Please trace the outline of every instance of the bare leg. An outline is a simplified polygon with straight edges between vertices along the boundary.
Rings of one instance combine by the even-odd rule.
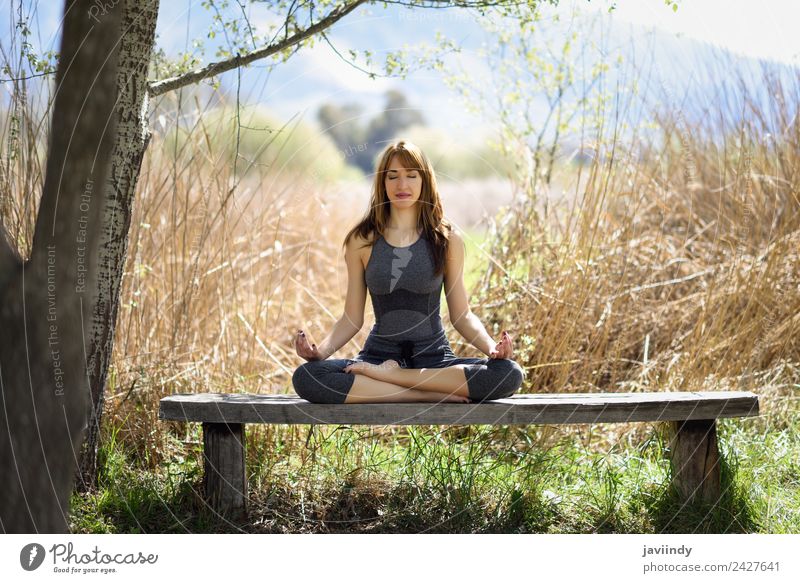
[[[454,365],[442,368],[404,369],[397,366],[373,365],[359,362],[349,366],[344,370],[354,373],[358,376],[366,376],[375,381],[380,381],[422,391],[430,391],[464,396],[469,397],[468,387],[463,365]],[[385,361],[390,364],[396,361]]]
[[[356,374],[353,384],[346,398],[345,403],[392,402],[456,402],[465,403],[469,402],[467,398],[453,394],[426,390],[426,391],[408,388],[370,378],[364,375]]]

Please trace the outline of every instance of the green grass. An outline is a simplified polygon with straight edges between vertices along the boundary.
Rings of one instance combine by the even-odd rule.
[[[614,445],[609,451],[586,450],[577,436],[567,435],[543,449],[535,445],[545,427],[411,427],[381,432],[367,426],[315,427],[272,427],[248,425],[247,445],[250,516],[246,521],[224,521],[208,510],[200,496],[202,455],[198,445],[186,446],[177,440],[164,445],[165,459],[154,472],[141,466],[112,438],[103,446],[100,488],[97,494],[73,496],[72,531],[81,533],[156,532],[348,532],[537,533],[800,533],[800,442],[796,418],[780,430],[768,429],[763,418],[752,420],[719,420],[723,496],[718,506],[682,506],[669,487],[670,471],[660,425],[654,424],[642,444],[627,446]],[[195,441],[200,440],[199,425],[191,426]]]

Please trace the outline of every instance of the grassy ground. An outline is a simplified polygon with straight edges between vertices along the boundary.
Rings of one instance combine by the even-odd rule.
[[[638,446],[621,439],[606,449],[584,445],[603,433],[607,426],[517,427],[407,428],[391,430],[354,426],[316,428],[248,426],[247,446],[250,514],[248,520],[230,521],[215,516],[202,501],[200,431],[198,424],[191,425],[188,445],[174,441],[156,468],[142,467],[136,455],[129,455],[112,435],[103,443],[101,489],[95,495],[74,495],[71,531],[83,533],[178,532],[269,532],[606,533],[800,533],[800,420],[790,410],[782,423],[768,414],[756,419],[722,419],[718,424],[724,496],[718,506],[682,506],[669,488],[671,470],[665,451],[663,424],[636,425],[646,433]]]

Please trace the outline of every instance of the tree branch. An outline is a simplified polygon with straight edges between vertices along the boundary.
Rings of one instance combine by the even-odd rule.
[[[372,78],[377,77],[387,77],[385,75],[367,70],[350,61],[341,54],[331,42],[328,37],[324,32],[320,32],[322,37],[338,57],[343,61],[354,68],[368,75]]]
[[[238,55],[227,60],[214,63],[183,74],[149,84],[149,95],[154,97],[245,65],[273,55],[300,43],[304,40],[326,29],[364,3],[374,3],[377,0],[352,0],[333,10],[323,19],[303,30],[276,43],[243,55]],[[422,9],[465,8],[481,8],[523,6],[537,3],[537,0],[424,0],[420,2],[413,0],[379,0],[384,4],[393,4]],[[546,0],[556,4],[559,0]]]
[[[181,75],[149,84],[149,91],[151,96],[157,96],[162,94],[251,63],[278,53],[328,28],[361,5],[371,0],[354,0],[333,10],[323,19],[303,30],[277,43],[271,44],[261,49],[243,55],[239,55],[227,60],[209,64],[205,67],[194,70]]]

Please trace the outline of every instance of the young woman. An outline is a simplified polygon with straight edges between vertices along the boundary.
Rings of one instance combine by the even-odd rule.
[[[298,355],[308,360],[293,372],[293,387],[299,396],[314,403],[406,402],[411,401],[456,402],[483,401],[511,396],[520,388],[525,372],[512,358],[512,336],[504,331],[499,342],[494,342],[479,319],[470,310],[463,280],[465,247],[463,241],[444,217],[435,175],[427,157],[415,144],[400,140],[386,147],[376,169],[369,212],[347,235],[343,243],[349,278],[344,313],[320,345],[310,344],[303,331],[299,329],[294,343]],[[455,357],[440,320],[440,295],[444,285],[450,319],[458,333],[490,358]],[[376,321],[356,359],[328,359],[362,328],[367,290],[371,298]]]

